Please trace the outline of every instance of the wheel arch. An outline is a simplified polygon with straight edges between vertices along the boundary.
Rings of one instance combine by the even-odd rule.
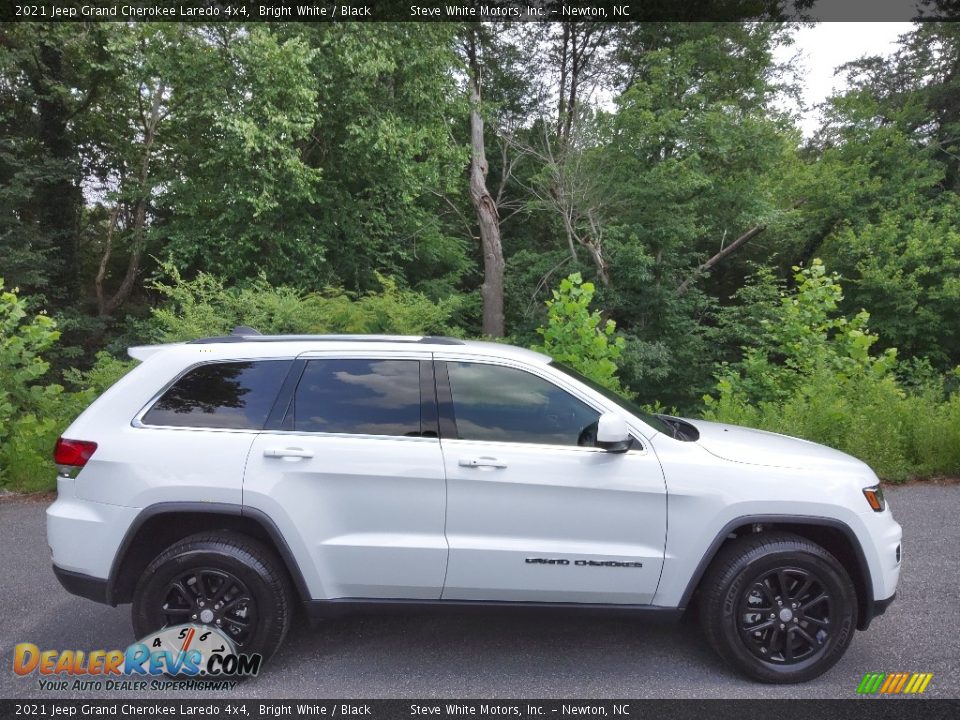
[[[752,515],[738,517],[726,523],[717,534],[702,557],[688,583],[680,600],[679,607],[686,608],[692,600],[703,578],[719,552],[727,543],[745,534],[775,530],[792,532],[816,543],[835,556],[848,572],[855,587],[858,607],[857,629],[866,630],[875,616],[879,614],[874,598],[871,572],[861,545],[854,531],[845,523],[834,518],[811,516],[777,514],[773,515]]]
[[[310,601],[310,594],[302,573],[289,546],[274,521],[262,510],[226,503],[182,502],[166,502],[149,506],[139,513],[125,534],[112,563],[106,589],[106,602],[113,606],[131,602],[137,581],[150,562],[163,550],[179,540],[198,532],[217,530],[224,530],[242,533],[262,542],[272,549],[280,559],[301,601]]]

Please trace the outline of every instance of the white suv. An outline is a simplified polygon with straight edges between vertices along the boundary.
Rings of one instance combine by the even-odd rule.
[[[433,337],[343,336],[264,336],[240,327],[232,335],[178,344],[130,348],[141,364],[108,390],[69,427],[57,445],[58,497],[46,513],[55,574],[69,592],[112,605],[132,602],[136,635],[191,621],[216,626],[231,634],[240,650],[269,656],[279,647],[298,605],[311,617],[329,616],[353,608],[409,605],[614,609],[645,617],[677,618],[696,602],[709,641],[725,660],[762,682],[798,682],[816,677],[840,659],[857,628],[863,630],[894,598],[900,570],[901,535],[869,466],[847,455],[806,441],[726,425],[649,414],[544,355],[511,346]]]

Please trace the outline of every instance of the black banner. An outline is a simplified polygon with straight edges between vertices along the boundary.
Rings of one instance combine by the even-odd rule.
[[[82,22],[101,21],[259,22],[426,21],[466,22],[473,21],[529,21],[552,22],[590,21],[605,22],[781,20],[844,21],[901,21],[958,17],[955,0],[522,0],[453,0],[449,2],[404,0],[379,0],[340,2],[323,0],[0,0],[0,21]]]
[[[779,720],[866,720],[909,719],[944,720],[960,717],[960,700],[915,699],[797,700],[515,700],[291,700],[62,700],[0,700],[0,719],[20,718],[193,718],[370,718],[389,720],[401,718],[463,718],[533,720],[548,718],[620,718],[632,720],[709,720],[713,718],[775,718]]]

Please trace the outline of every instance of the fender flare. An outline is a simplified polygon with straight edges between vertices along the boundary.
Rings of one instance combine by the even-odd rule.
[[[284,564],[299,596],[304,601],[310,600],[311,596],[302,572],[287,542],[276,524],[269,515],[258,509],[231,503],[213,503],[194,501],[184,502],[161,502],[143,508],[128,528],[119,546],[112,563],[106,586],[106,603],[116,606],[116,588],[123,563],[134,541],[143,525],[150,519],[166,514],[213,514],[240,517],[251,520],[259,525],[270,539]]]
[[[701,558],[682,595],[678,607],[686,608],[704,575],[729,535],[735,528],[758,523],[763,524],[785,524],[819,526],[839,531],[844,535],[854,551],[854,555],[860,574],[863,579],[864,591],[857,626],[859,630],[866,630],[873,618],[884,612],[888,603],[877,603],[874,596],[872,575],[860,542],[855,532],[845,523],[834,518],[815,516],[780,514],[742,515],[729,521],[720,529]]]

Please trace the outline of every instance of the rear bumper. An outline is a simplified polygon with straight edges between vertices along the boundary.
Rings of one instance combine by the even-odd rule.
[[[98,578],[61,568],[54,564],[53,571],[61,585],[70,593],[104,604],[108,604],[107,593],[108,580],[102,578]]]
[[[58,497],[46,510],[47,540],[51,550],[53,565],[72,573],[95,578],[107,578],[110,574],[113,560],[126,533],[140,509],[89,501],[76,496],[76,480],[62,477],[58,479]]]

